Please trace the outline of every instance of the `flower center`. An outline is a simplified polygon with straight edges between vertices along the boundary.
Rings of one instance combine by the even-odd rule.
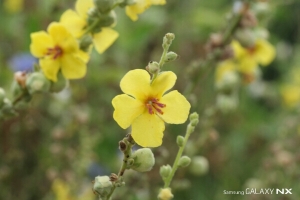
[[[250,55],[252,55],[257,51],[257,47],[256,46],[252,46],[254,47],[251,47],[247,49]]]
[[[58,46],[53,47],[55,48],[48,48],[47,51],[46,55],[48,55],[52,56],[53,59],[57,59],[58,57],[62,56],[63,52],[62,48]]]
[[[160,104],[159,99],[155,98],[151,98],[146,101],[146,106],[148,110],[149,114],[155,114],[157,112],[162,115],[163,113],[164,112],[160,109],[166,107],[166,104],[161,103]]]

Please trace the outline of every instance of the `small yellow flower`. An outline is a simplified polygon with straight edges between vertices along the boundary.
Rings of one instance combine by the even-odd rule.
[[[229,59],[229,60],[224,61],[219,64],[218,65],[216,69],[215,75],[215,79],[217,83],[221,82],[224,78],[227,75],[225,74],[234,73],[236,72],[236,64],[233,60]]]
[[[173,198],[174,197],[172,193],[170,188],[165,188],[161,189],[159,194],[158,197],[159,200],[169,200]]]
[[[5,10],[6,10],[11,13],[17,13],[21,11],[23,7],[24,1],[25,0],[5,0],[4,2],[4,6]]]
[[[189,113],[190,105],[186,98],[176,90],[166,93],[170,89],[174,86],[177,76],[172,72],[163,72],[150,84],[150,75],[146,70],[136,69],[128,72],[122,79],[120,83],[121,90],[125,93],[117,96],[111,101],[115,110],[113,116],[115,120],[121,127],[125,129],[132,125],[131,135],[138,145],[145,147],[156,147],[161,145],[162,143],[163,132],[165,128],[164,122],[174,124],[180,124],[186,121]]]
[[[52,189],[56,197],[56,200],[69,200],[73,199],[70,194],[70,188],[63,180],[59,179],[55,179],[53,183],[52,184]]]
[[[90,8],[94,7],[94,5],[93,0],[77,0],[75,6],[75,8],[76,12],[70,9],[64,12],[60,19],[60,22],[77,38],[79,38],[84,34],[87,27],[88,12]],[[120,35],[116,31],[109,27],[102,27],[100,32],[96,33],[92,35],[93,41],[95,48],[100,54],[104,52],[107,48],[109,48],[118,37]]]
[[[136,21],[138,19],[138,15],[142,13],[149,7],[152,5],[162,5],[166,4],[166,0],[136,0],[136,3],[132,5],[128,6],[126,6],[126,14],[132,19],[130,20]]]
[[[35,32],[31,34],[31,41],[30,50],[33,55],[39,59],[39,64],[46,77],[51,80],[55,82],[57,81],[57,75],[60,69],[65,79],[75,79],[84,77],[86,73],[86,64],[89,58],[88,54],[87,54],[79,49],[79,46],[75,38],[67,30],[64,26],[56,22],[52,22],[48,27],[48,33],[44,31]]]
[[[282,87],[280,91],[283,99],[284,104],[288,107],[293,108],[300,104],[300,86],[298,85],[294,85],[290,84],[292,85],[287,85]]]
[[[268,41],[260,39],[257,39],[253,47],[249,48],[243,48],[237,41],[233,41],[231,45],[232,45],[233,49],[234,49],[235,57],[239,62],[238,69],[239,71],[246,74],[253,73],[259,65],[266,66],[270,64],[274,59],[276,53],[274,48]]]

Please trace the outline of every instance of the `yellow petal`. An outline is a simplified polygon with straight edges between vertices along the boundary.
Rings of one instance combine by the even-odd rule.
[[[98,53],[103,53],[106,49],[110,47],[118,37],[119,36],[118,32],[110,28],[102,28],[100,32],[93,35],[93,42]]]
[[[113,114],[113,117],[116,122],[124,129],[128,128],[137,117],[142,114],[145,110],[145,106],[139,101],[125,94],[124,94],[116,96],[112,101],[112,104],[115,110]]]
[[[244,56],[245,56],[246,52],[245,48],[242,47],[237,41],[233,40],[231,44],[232,47],[234,52],[234,57],[238,59]]]
[[[164,122],[156,115],[155,114],[151,115],[146,112],[145,113],[141,115],[137,118],[134,121],[132,125],[132,130],[131,134],[133,138],[137,144],[143,147],[156,147],[161,145],[162,144],[163,132],[165,128]]]
[[[165,71],[158,75],[156,79],[155,79],[151,85],[151,93],[150,95],[155,97],[160,98],[163,94],[174,86],[177,78],[176,74],[170,71]]]
[[[262,39],[258,40],[257,40],[255,48],[255,52],[254,56],[257,62],[262,65],[264,66],[268,65],[274,60],[276,52],[275,53],[275,49],[272,44],[265,40],[260,40]]]
[[[88,62],[90,57],[89,54],[90,53],[88,53],[80,50],[76,52],[76,56],[77,56],[86,63]]]
[[[150,87],[150,77],[149,73],[145,70],[140,69],[136,69],[128,72],[122,79],[120,83],[121,90],[125,93],[134,97],[137,99],[138,99],[143,102],[143,101],[147,100],[149,94],[151,90]]]
[[[61,68],[63,76],[67,79],[77,79],[82,78],[85,76],[87,68],[86,64],[83,60],[78,57],[74,55],[64,55],[61,59]]]
[[[128,6],[126,6],[126,14],[132,19],[130,20],[136,21],[138,18],[138,14],[141,14],[142,13],[150,6],[151,2],[152,1],[146,0],[136,0],[136,3],[132,5]]]
[[[242,59],[240,59],[240,63],[239,61],[237,65],[237,70],[242,73],[249,74],[250,74],[254,73],[256,69],[258,66],[256,61],[251,57],[245,57]]]
[[[72,34],[61,24],[56,22],[52,22],[48,27],[48,32],[53,39],[53,40],[55,43],[55,45],[57,45],[63,49],[63,52],[64,54],[69,53],[75,51],[79,49],[79,46],[76,40]]]
[[[68,30],[68,31],[74,35],[74,37],[78,38],[82,36],[84,32],[84,29],[87,24],[86,20],[85,19],[80,17],[77,13],[70,9],[69,9],[63,13],[60,19],[60,23],[64,25]]]
[[[167,123],[175,124],[179,124],[183,123],[187,120],[189,113],[190,108],[191,106],[187,99],[176,90],[173,91],[165,95],[161,98],[160,103],[162,103],[166,105],[166,107],[162,109],[164,113],[162,115],[158,115]]]
[[[219,64],[218,65],[216,69],[215,76],[216,81],[218,82],[222,80],[226,73],[230,72],[235,71],[236,67],[236,63],[231,59],[224,61]]]
[[[46,58],[44,59],[40,59],[39,63],[42,70],[47,79],[54,81],[55,83],[57,80],[57,74],[60,68],[60,64],[59,60],[55,60],[50,58]]]
[[[76,10],[83,19],[87,19],[88,15],[88,13],[87,15],[89,9],[94,6],[93,1],[94,0],[77,0],[76,5],[75,3],[75,8]]]
[[[300,101],[300,90],[299,86],[291,85],[287,85],[283,87],[282,86],[281,91],[280,89],[281,95],[286,106],[290,107],[294,107],[298,105]]]
[[[52,38],[44,31],[40,31],[38,32],[33,33],[29,36],[31,37],[31,41],[30,50],[33,55],[34,56],[39,58],[45,56],[46,53],[48,48],[52,48],[54,47],[54,43]]]

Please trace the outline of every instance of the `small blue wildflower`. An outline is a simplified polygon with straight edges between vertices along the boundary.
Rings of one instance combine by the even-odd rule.
[[[8,64],[10,68],[14,71],[24,71],[29,72],[33,71],[33,66],[37,61],[38,60],[31,55],[32,54],[26,53],[17,53],[19,54],[15,54],[9,61]]]

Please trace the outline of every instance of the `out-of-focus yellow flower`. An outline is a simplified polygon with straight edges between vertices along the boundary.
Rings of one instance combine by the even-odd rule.
[[[128,6],[126,6],[126,14],[132,19],[130,20],[136,21],[138,19],[138,15],[142,13],[149,7],[152,5],[162,5],[166,4],[166,0],[136,0],[136,3],[132,5]]]
[[[76,38],[80,38],[85,32],[87,27],[88,12],[94,5],[93,0],[77,0],[75,6],[75,8],[76,12],[70,9],[64,12],[60,19],[60,21]],[[117,39],[119,35],[116,31],[109,27],[102,27],[100,32],[93,34],[92,33],[93,43],[94,45],[96,50],[101,54],[102,53],[113,44],[113,42]]]
[[[52,189],[56,197],[56,200],[71,200],[73,199],[70,194],[70,189],[68,185],[62,180],[58,179],[56,179],[52,184]]]
[[[287,86],[283,86],[280,91],[283,99],[284,104],[288,107],[292,108],[297,106],[300,102],[300,86],[298,85],[285,85]]]
[[[226,74],[234,72],[235,74],[236,70],[236,62],[235,64],[234,60],[230,59],[225,61],[224,61],[219,64],[218,65],[216,69],[215,75],[215,79],[217,83],[223,80],[223,79],[226,75]]]
[[[174,86],[177,76],[172,72],[163,72],[150,84],[150,75],[146,70],[136,69],[128,72],[122,79],[120,83],[121,90],[125,93],[117,96],[111,101],[115,110],[113,116],[115,120],[121,127],[125,129],[132,125],[131,134],[137,144],[144,147],[156,147],[161,145],[162,143],[163,132],[165,128],[164,122],[174,124],[180,124],[186,122],[190,108],[190,104],[183,95],[182,95],[176,90],[170,92],[166,94],[165,93]]]
[[[20,12],[23,8],[24,0],[5,0],[4,2],[4,6],[5,10],[6,10],[10,13],[15,13]]]
[[[48,33],[44,31],[35,32],[31,34],[31,41],[30,50],[33,55],[39,59],[39,64],[43,72],[47,78],[55,82],[57,81],[57,75],[60,69],[65,79],[76,79],[84,77],[86,73],[86,64],[89,58],[89,55],[79,49],[79,44],[73,36],[64,26],[56,22],[52,22],[48,27]]]
[[[270,64],[274,59],[276,53],[274,48],[268,41],[260,39],[257,39],[253,47],[249,48],[244,48],[236,41],[232,41],[232,46],[234,50],[235,56],[235,58],[239,61],[238,70],[243,73],[247,74],[251,74],[255,71],[258,66],[259,65],[266,66]]]

